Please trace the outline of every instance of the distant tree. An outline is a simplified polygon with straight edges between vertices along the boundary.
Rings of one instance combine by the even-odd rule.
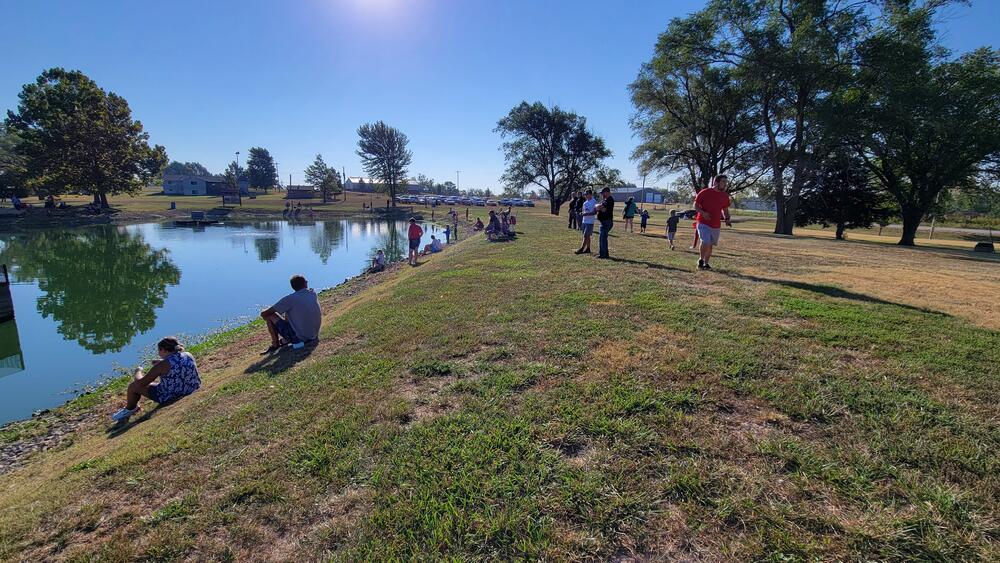
[[[599,166],[588,178],[585,185],[581,187],[587,188],[602,189],[605,187],[615,187],[624,185],[624,181],[621,174],[620,170],[603,166]]]
[[[440,184],[436,184],[435,189],[438,193],[446,195],[460,195],[460,191],[456,187],[455,183],[447,181]]]
[[[418,174],[414,180],[416,185],[423,187],[426,191],[431,193],[440,194],[441,192],[436,190],[436,185],[433,179],[423,174]]]
[[[16,152],[24,158],[26,186],[41,193],[56,194],[72,191],[93,194],[94,202],[106,207],[108,194],[137,193],[160,173],[167,161],[166,151],[161,145],[151,146],[140,122],[132,119],[131,111],[125,99],[98,87],[96,83],[81,72],[54,68],[43,72],[34,83],[25,85],[20,93],[17,113],[7,111],[6,127],[18,134]]]
[[[888,5],[887,27],[864,43],[856,87],[841,97],[842,110],[837,117],[853,140],[858,153],[881,186],[894,196],[899,206],[903,227],[900,245],[913,246],[920,223],[946,190],[970,188],[979,176],[997,177],[1000,173],[1000,81],[1000,51],[988,48],[977,49],[953,61],[936,40],[933,17],[939,2],[930,2],[916,8],[909,1]]]
[[[163,169],[162,173],[166,175],[182,175],[205,176],[211,176],[211,173],[204,166],[197,162],[184,162],[172,161]]]
[[[630,86],[631,97],[637,111],[630,124],[641,141],[631,157],[639,161],[641,171],[661,175],[682,172],[687,174],[693,193],[707,187],[711,177],[717,174],[730,174],[729,192],[737,192],[753,184],[766,169],[761,164],[761,153],[758,137],[759,126],[751,95],[732,67],[715,65],[685,46],[697,42],[713,31],[714,22],[705,11],[683,19],[674,19],[658,39],[652,60],[643,65],[638,77]]]
[[[252,189],[262,189],[266,192],[279,184],[277,169],[273,158],[267,149],[260,147],[251,147],[249,151],[246,170],[247,177],[249,181],[249,187]]]
[[[860,158],[841,155],[827,160],[819,171],[803,189],[796,219],[797,227],[817,223],[825,227],[832,225],[836,226],[836,240],[843,240],[845,229],[871,228],[873,224],[883,224],[896,213],[890,198],[873,183],[871,175]]]
[[[342,192],[342,186],[339,173],[335,169],[328,166],[323,159],[321,154],[317,154],[314,161],[304,172],[306,181],[311,185],[320,188],[324,203],[329,202],[329,195]]]
[[[503,191],[501,192],[501,196],[507,198],[519,198],[523,197],[526,190],[525,186],[513,186],[509,185],[504,187]]]
[[[0,122],[0,196],[5,197],[16,195],[23,197],[29,194],[26,184],[25,171],[25,159],[15,151],[19,140],[15,132],[9,130]]]
[[[498,122],[496,129],[504,140],[502,145],[507,167],[501,181],[508,186],[524,188],[531,184],[537,185],[544,190],[550,201],[550,213],[558,215],[562,203],[568,199],[573,192],[586,186],[594,174],[601,166],[601,161],[612,154],[602,139],[587,129],[585,118],[555,106],[550,109],[539,102],[531,104],[523,101]]]
[[[373,123],[364,124],[357,129],[359,137],[357,154],[361,158],[363,168],[369,176],[379,179],[387,192],[392,206],[396,205],[396,190],[404,181],[412,160],[412,153],[407,149],[408,139],[406,135],[381,121]]]
[[[246,180],[246,170],[238,165],[235,160],[230,162],[226,169],[222,175],[229,190],[235,192],[239,190],[239,183]]]

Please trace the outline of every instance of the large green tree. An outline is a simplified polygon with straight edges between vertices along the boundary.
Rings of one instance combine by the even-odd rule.
[[[311,185],[320,188],[322,195],[323,203],[328,203],[330,193],[335,195],[343,191],[340,175],[335,168],[328,166],[325,162],[321,154],[317,154],[313,163],[305,169],[304,174],[306,182]]]
[[[539,102],[532,103],[522,102],[499,121],[495,130],[500,133],[507,166],[501,180],[507,187],[524,188],[533,183],[543,189],[550,201],[550,213],[558,215],[562,204],[570,198],[572,193],[591,185],[603,168],[602,161],[612,155],[602,139],[587,128],[585,118],[556,106],[549,108]]]
[[[249,149],[249,154],[246,167],[246,171],[250,189],[261,189],[266,192],[279,184],[278,174],[275,162],[272,156],[267,149],[260,147],[253,147]]]
[[[869,228],[875,223],[884,224],[896,213],[891,198],[872,180],[872,176],[860,158],[844,153],[832,155],[821,167],[818,173],[814,174],[801,193],[801,200],[795,224],[801,226],[817,223],[825,227],[834,225],[836,240],[843,240],[846,229]]]
[[[17,151],[25,160],[26,185],[40,193],[82,192],[93,195],[95,202],[107,207],[107,194],[136,193],[158,175],[167,161],[166,149],[158,145],[151,147],[141,122],[132,119],[131,111],[125,99],[102,89],[82,72],[53,68],[43,72],[34,83],[25,85],[20,93],[17,112],[8,111],[5,125],[18,135]]]
[[[412,160],[412,153],[408,148],[408,139],[405,134],[381,121],[361,125],[357,131],[359,136],[357,153],[360,158],[366,174],[381,181],[383,188],[388,192],[392,207],[396,205],[396,191],[405,179]]]
[[[1000,74],[1000,51],[984,47],[953,60],[938,42],[934,28],[935,13],[945,2],[919,3],[901,0],[886,3],[884,28],[863,44],[856,87],[840,97],[841,107],[838,118],[874,177],[897,201],[903,223],[900,245],[913,246],[920,223],[942,194],[953,189],[966,189],[976,184],[977,176],[996,176],[1000,171]]]
[[[751,98],[754,118],[760,131],[760,149],[777,210],[774,232],[782,234],[792,234],[800,192],[826,157],[839,146],[839,139],[830,135],[822,117],[827,100],[841,88],[846,87],[856,58],[856,45],[867,25],[866,10],[873,2],[863,0],[712,0],[706,9],[694,17],[704,29],[699,33],[689,33],[687,43],[680,45],[695,60],[730,70]]]
[[[712,176],[725,173],[730,175],[729,191],[734,192],[753,185],[765,169],[760,163],[761,151],[758,142],[759,123],[750,94],[731,66],[715,64],[696,49],[688,48],[713,32],[714,21],[709,13],[701,12],[688,17],[673,20],[657,42],[653,58],[642,66],[638,78],[629,87],[637,111],[630,123],[641,142],[631,156],[640,162],[640,170],[660,175],[684,172],[690,181],[689,188],[695,191],[706,188]]]
[[[4,124],[0,122],[0,196],[7,197],[15,194],[22,197],[28,195],[25,174],[25,160],[17,151],[17,146],[19,142],[19,138],[16,133],[6,128]]]

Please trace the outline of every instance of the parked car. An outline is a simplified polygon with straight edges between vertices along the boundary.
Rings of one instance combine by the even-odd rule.
[[[488,200],[487,200],[485,205],[488,206],[496,206],[498,205],[497,201],[490,199]]]

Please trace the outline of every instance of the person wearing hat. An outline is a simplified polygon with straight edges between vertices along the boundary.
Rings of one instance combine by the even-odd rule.
[[[598,258],[606,259],[611,257],[609,255],[608,240],[609,234],[614,225],[614,207],[615,201],[611,194],[610,188],[606,187],[601,190],[602,201],[597,207],[597,213],[596,218],[600,225],[599,236],[599,251]]]

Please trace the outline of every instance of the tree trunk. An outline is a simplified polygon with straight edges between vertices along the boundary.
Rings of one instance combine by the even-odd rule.
[[[836,240],[844,240],[844,234],[846,227],[844,223],[838,223],[836,226],[836,234],[835,236]]]
[[[918,229],[923,213],[915,210],[903,210],[902,216],[903,224],[903,229],[902,236],[898,244],[904,246],[914,246]]]
[[[550,213],[557,216],[559,215],[560,209],[562,202],[558,198],[550,199]]]
[[[101,193],[100,196],[100,204],[102,208],[109,208],[109,204],[108,202],[106,193]]]
[[[100,196],[98,193],[94,193],[93,196],[93,204],[97,206],[101,205],[101,201]]]

